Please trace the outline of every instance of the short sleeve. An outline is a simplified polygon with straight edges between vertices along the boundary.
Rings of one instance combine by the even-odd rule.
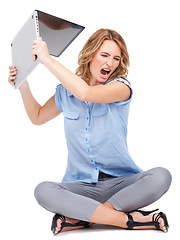
[[[60,84],[56,87],[55,96],[55,102],[58,109],[62,112],[63,112],[62,106],[61,95],[62,88],[62,84]]]
[[[115,102],[114,104],[117,106],[128,104],[132,101],[132,99],[133,91],[131,86],[129,82],[126,80],[122,78],[118,78],[110,82],[114,82],[117,81],[121,82],[125,84],[130,88],[131,92],[130,98],[128,100],[121,102]]]

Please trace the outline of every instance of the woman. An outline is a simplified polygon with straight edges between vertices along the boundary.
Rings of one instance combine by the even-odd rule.
[[[167,169],[159,167],[144,172],[134,162],[129,154],[126,141],[129,106],[132,96],[132,89],[130,83],[125,79],[128,72],[129,58],[125,42],[117,32],[107,29],[100,29],[91,36],[79,54],[79,66],[75,74],[69,71],[62,65],[54,60],[49,54],[46,43],[41,40],[34,40],[32,49],[33,61],[38,56],[40,62],[46,66],[62,83],[57,86],[55,95],[46,102],[44,106],[40,106],[33,97],[27,81],[19,87],[26,111],[33,124],[40,125],[56,117],[63,111],[65,119],[64,124],[68,150],[68,162],[66,172],[61,183],[45,182],[38,185],[35,190],[35,196],[39,204],[49,211],[56,213],[52,222],[52,230],[54,234],[65,231],[87,227],[94,223],[111,225],[127,229],[157,229],[167,233],[168,225],[166,216],[163,212],[151,214],[157,210],[146,212],[137,209],[147,206],[157,200],[169,189],[171,182],[171,175]],[[10,69],[9,82],[13,85],[18,70],[13,66]]]

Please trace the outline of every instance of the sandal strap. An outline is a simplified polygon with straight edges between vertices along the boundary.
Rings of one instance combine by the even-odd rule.
[[[155,226],[159,231],[160,229],[160,225],[158,221],[161,217],[164,221],[164,223],[167,230],[168,230],[169,224],[168,226],[168,222],[166,216],[163,212],[162,212],[158,213],[158,215],[154,214],[153,213],[152,221],[150,222],[138,222],[134,221],[132,216],[128,213],[124,213],[128,216],[128,220],[126,224],[128,230],[132,230],[134,227],[141,226]]]
[[[59,219],[62,221],[61,228],[59,231],[59,232],[63,229],[63,225],[65,222],[65,217],[63,215],[55,214],[53,218],[52,224],[51,227],[52,232],[55,233],[55,231],[58,218]]]
[[[88,228],[89,226],[89,222],[84,221],[80,221],[74,224],[68,223],[66,221],[65,216],[57,214],[55,214],[54,218],[53,216],[53,221],[51,229],[53,232],[54,234],[56,227],[57,221],[59,218],[62,222],[61,224],[61,228],[58,232],[58,233],[61,232],[64,227],[70,227],[83,226],[84,228]]]
[[[160,209],[156,209],[151,211],[146,211],[137,209],[135,210],[134,210],[128,213],[137,212],[141,213],[143,216],[146,216],[154,212],[159,210]]]
[[[89,222],[84,221],[80,221],[76,223],[76,226],[83,226],[85,228],[89,228],[90,226],[89,227]]]
[[[128,228],[126,229],[131,230],[132,230],[134,226],[134,224],[133,217],[128,213],[124,213],[128,216],[128,220],[126,224]]]
[[[138,222],[134,221],[132,216],[128,213],[126,213],[128,217],[128,219],[127,223],[126,223],[128,228],[126,229],[131,230],[135,227],[138,226],[152,226],[155,224],[152,222]]]
[[[89,222],[82,221],[78,221],[78,222],[74,224],[68,223],[65,221],[62,223],[63,227],[72,227],[83,226],[84,228],[88,228],[89,226]]]
[[[161,213],[159,213],[156,217],[155,219],[155,213],[153,216],[152,221],[155,227],[159,230],[160,228],[159,222],[158,221],[161,217]]]
[[[152,220],[154,224],[154,225],[159,231],[160,227],[158,220],[161,218],[164,220],[164,223],[167,230],[168,230],[169,226],[166,215],[162,212],[160,212],[156,217],[155,219],[155,214],[153,215],[153,219]]]

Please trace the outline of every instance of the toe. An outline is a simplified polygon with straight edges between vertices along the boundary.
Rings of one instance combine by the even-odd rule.
[[[58,218],[57,223],[55,232],[56,234],[60,231],[61,227],[61,220],[59,219]]]
[[[163,232],[167,232],[167,230],[165,226],[160,225],[160,228]]]
[[[166,229],[165,223],[163,218],[159,218],[159,221],[158,219],[160,229],[164,232],[167,232],[167,227]]]

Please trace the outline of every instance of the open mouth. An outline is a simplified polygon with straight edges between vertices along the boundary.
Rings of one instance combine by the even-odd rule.
[[[100,73],[104,76],[108,76],[110,72],[110,70],[105,68],[101,69]]]

